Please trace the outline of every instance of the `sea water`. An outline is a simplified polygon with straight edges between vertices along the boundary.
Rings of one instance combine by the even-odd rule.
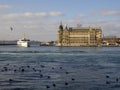
[[[10,46],[0,46],[0,90],[120,90],[120,47],[52,47],[36,46],[32,46],[27,48],[15,46],[16,45]]]

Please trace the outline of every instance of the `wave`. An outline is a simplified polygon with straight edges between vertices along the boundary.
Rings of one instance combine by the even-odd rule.
[[[40,54],[45,55],[73,55],[84,54],[88,52],[82,51],[0,51],[0,54],[4,55],[2,54],[7,55],[5,54],[10,55],[22,54],[26,55],[24,54],[38,54],[42,55]]]
[[[14,53],[12,54],[17,53],[86,53],[88,52],[82,51],[60,51],[62,52],[58,51],[0,51],[0,54],[5,54]]]

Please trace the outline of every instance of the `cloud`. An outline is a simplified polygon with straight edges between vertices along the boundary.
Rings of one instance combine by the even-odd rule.
[[[47,14],[50,16],[63,16],[65,15],[61,12],[51,12]]]
[[[87,16],[85,15],[80,13],[75,16],[77,18],[85,18]]]
[[[0,10],[1,10],[12,8],[10,6],[6,5],[0,5]]]
[[[120,15],[120,11],[114,10],[97,10],[99,11],[94,11],[95,14],[99,14],[105,16],[119,16]]]
[[[27,12],[23,13],[13,13],[7,14],[2,16],[3,19],[12,19],[15,18],[13,19],[26,18],[40,18],[53,17],[63,16],[65,15],[61,12],[42,12],[36,13]]]

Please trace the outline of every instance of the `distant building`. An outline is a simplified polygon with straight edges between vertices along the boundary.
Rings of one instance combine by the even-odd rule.
[[[103,46],[119,46],[120,44],[120,38],[119,38],[116,36],[105,36],[107,37],[103,37],[103,43],[102,41]]]
[[[68,28],[67,25],[64,29],[63,26],[64,25],[60,24],[59,29],[57,35],[58,38],[57,42],[57,46],[101,46],[102,38],[102,32],[101,28],[89,27],[81,27],[83,26],[76,27],[72,27]]]
[[[41,41],[40,46],[55,46],[55,41],[52,41],[48,42],[42,42]]]

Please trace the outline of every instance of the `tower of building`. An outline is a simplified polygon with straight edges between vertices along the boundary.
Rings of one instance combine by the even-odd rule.
[[[62,46],[62,42],[63,32],[63,28],[62,21],[59,26],[57,35],[58,37],[57,44],[58,46]]]

